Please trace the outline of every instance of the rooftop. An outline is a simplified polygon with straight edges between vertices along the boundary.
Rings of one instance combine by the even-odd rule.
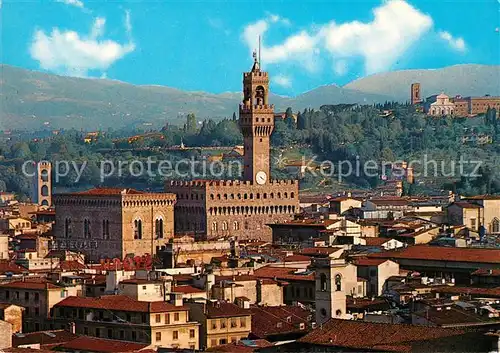
[[[149,344],[144,344],[113,340],[91,337],[85,336],[81,336],[60,346],[61,349],[92,352],[101,352],[105,353],[120,352],[122,353],[127,352],[134,352],[146,348]]]
[[[138,301],[126,296],[118,295],[110,295],[108,296],[103,296],[98,298],[88,297],[80,297],[72,296],[67,298],[56,304],[56,306],[63,307],[85,308],[111,310],[129,312],[156,313],[179,311],[189,310],[184,306],[176,306],[167,302],[159,301],[154,302]]]
[[[244,309],[235,304],[230,303],[222,301],[218,301],[216,302],[208,302],[206,305],[206,314],[207,318],[211,318],[234,317],[247,316],[251,315],[251,311],[248,309]]]
[[[77,336],[65,330],[53,330],[51,331],[41,331],[29,333],[15,334],[12,337],[12,343],[13,347],[17,347],[23,345],[27,345],[40,344],[43,346],[51,346],[58,345],[74,340]]]
[[[254,271],[254,276],[261,278],[269,278],[281,280],[287,280],[310,281],[315,281],[315,277],[314,272],[302,269],[298,269],[281,267],[276,267],[264,266]]]
[[[369,258],[365,258],[361,257],[359,258],[355,258],[353,259],[353,263],[357,266],[378,266],[382,264],[387,261],[389,261],[387,259]]]
[[[144,194],[144,192],[129,188],[93,188],[95,189],[84,190],[86,191],[74,192],[69,195],[92,195],[90,196],[97,195],[125,195],[140,194]]]
[[[500,264],[500,249],[459,248],[422,245],[416,245],[397,250],[389,251],[376,254],[371,254],[370,257],[374,257],[390,259],[403,259],[422,260],[437,261],[460,262],[489,263],[487,264]]]
[[[0,287],[7,288],[29,289],[34,290],[57,289],[61,289],[62,287],[52,283],[45,281],[24,280],[26,281],[17,281],[1,284]]]
[[[335,319],[331,319],[320,327],[298,340],[298,342],[313,344],[317,345],[342,347],[359,350],[394,351],[411,351],[413,345],[421,341],[449,337],[456,337],[464,334],[465,330],[455,329],[450,329],[402,324],[396,324],[374,323],[367,322]],[[363,334],[352,334],[357,332]]]

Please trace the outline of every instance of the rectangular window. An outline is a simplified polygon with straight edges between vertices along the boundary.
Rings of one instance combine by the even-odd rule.
[[[212,326],[211,324],[212,328],[213,329],[217,329],[217,324],[216,320],[212,320]]]
[[[95,335],[96,337],[100,337],[100,328],[96,328],[95,331]]]
[[[135,331],[132,331],[131,335],[132,341],[135,341],[137,339],[137,335]]]
[[[180,320],[180,316],[178,312],[177,312],[175,313],[174,314],[174,321],[179,321]]]
[[[170,324],[170,314],[166,313],[168,314],[165,314],[165,324]]]
[[[89,333],[89,328],[88,327],[84,327],[83,329],[84,335],[88,335]]]
[[[173,340],[178,340],[178,331],[173,331]]]
[[[194,351],[195,349],[195,345],[191,345],[190,344],[189,349]]]
[[[221,319],[220,323],[220,327],[222,328],[226,328],[226,324],[225,319]]]
[[[123,330],[120,330],[119,335],[120,339],[124,339],[125,335]]]
[[[155,317],[155,319],[156,323],[160,323],[161,321],[161,316],[160,314],[156,314]]]
[[[240,321],[240,327],[245,328],[246,326],[246,320],[245,318],[241,318]]]
[[[34,299],[35,303],[38,303],[39,299],[39,293],[35,293]]]
[[[211,339],[211,347],[217,346],[217,340],[215,339]]]
[[[232,318],[231,321],[231,328],[233,328],[237,327],[237,324],[236,319]]]
[[[6,299],[10,299],[10,292],[7,290],[6,289],[5,295]]]
[[[37,315],[38,317],[39,313],[39,308],[37,307],[35,307],[35,315]]]
[[[235,337],[231,337],[231,343],[236,343],[237,342],[237,338]]]
[[[25,292],[24,295],[24,297],[25,301],[29,301],[29,292]]]
[[[142,289],[145,290],[146,290],[147,287],[146,286],[142,286]]]
[[[220,339],[219,342],[220,345],[223,345],[227,343],[227,340],[225,339]]]
[[[190,329],[190,338],[195,338],[195,330],[194,329]]]
[[[107,332],[107,336],[109,339],[113,338],[113,333],[112,329],[108,329]]]
[[[15,299],[19,300],[19,293],[17,290],[15,293]]]
[[[161,332],[156,332],[156,339],[157,343],[159,341],[161,341]]]

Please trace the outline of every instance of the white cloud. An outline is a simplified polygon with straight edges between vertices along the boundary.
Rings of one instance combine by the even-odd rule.
[[[454,49],[458,51],[465,51],[466,49],[466,45],[464,40],[460,37],[454,38],[449,32],[445,31],[440,31],[438,34],[440,38],[448,42],[449,45]]]
[[[286,88],[290,88],[292,85],[292,81],[290,77],[285,75],[280,74],[273,77],[272,82],[282,87]]]
[[[100,17],[96,18],[90,31],[89,35],[82,35],[74,31],[54,28],[49,34],[42,30],[36,30],[30,47],[30,53],[33,59],[37,60],[41,68],[47,70],[62,74],[74,76],[87,76],[89,70],[95,70],[103,71],[109,68],[113,63],[122,58],[129,53],[135,50],[135,45],[130,39],[127,43],[121,44],[110,39],[101,38],[104,34],[105,18]]]
[[[55,0],[56,2],[63,3],[67,5],[73,6],[81,8],[84,8],[84,5],[82,1],[78,0]]]
[[[125,10],[125,24],[124,22],[126,32],[128,36],[130,36],[132,32],[132,28],[130,16],[130,10]]]
[[[334,64],[334,71],[338,76],[342,76],[346,74],[348,70],[348,65],[347,61],[342,59],[343,60],[337,60]]]
[[[340,62],[338,68],[334,62],[333,67],[340,70],[348,64],[347,60],[360,57],[364,59],[365,71],[369,74],[386,70],[405,53],[407,49],[432,27],[433,20],[429,17],[402,0],[389,0],[373,10],[374,17],[371,22],[365,22],[355,21],[338,24],[334,22],[317,25],[309,30],[303,30],[286,38],[282,43],[271,46],[262,45],[262,56],[264,63],[270,64],[294,61],[300,64],[309,70],[313,70],[318,66],[319,54],[323,52],[328,53],[335,62]],[[256,47],[256,43],[259,35],[263,36],[270,29],[270,25],[278,21],[279,16],[271,16],[246,26],[243,33],[243,39],[251,50]]]

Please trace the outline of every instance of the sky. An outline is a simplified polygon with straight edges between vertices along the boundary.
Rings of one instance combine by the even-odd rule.
[[[394,70],[439,68],[451,65],[469,63],[500,65],[500,0],[443,0],[409,1],[397,0],[375,1],[361,0],[273,1],[216,1],[104,0],[0,0],[0,63],[69,76],[113,79],[136,84],[162,85],[188,90],[218,93],[241,91],[242,72],[251,69],[253,50],[257,49],[260,35],[262,67],[271,74],[271,88],[274,93],[291,96],[305,92],[321,85],[336,84],[340,86],[363,76]]]

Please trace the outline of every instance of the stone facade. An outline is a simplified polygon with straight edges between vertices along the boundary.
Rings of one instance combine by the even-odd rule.
[[[35,170],[33,175],[32,194],[32,201],[38,205],[43,206],[50,207],[52,204],[52,193],[51,170],[51,163],[46,161],[42,161],[35,164]]]
[[[425,107],[425,111],[428,115],[433,116],[439,116],[454,115],[455,106],[453,102],[451,102],[449,96],[443,93],[439,94],[428,97],[426,101]]]
[[[94,189],[77,193],[55,195],[54,202],[56,207],[55,244],[58,248],[83,252],[89,258],[94,261],[104,258],[123,258],[131,254],[138,256],[146,254],[155,254],[168,240],[174,236],[174,205],[176,201],[175,195],[164,193],[147,193],[129,189],[114,189]]]
[[[420,83],[413,83],[411,85],[410,100],[412,105],[418,104],[422,102],[421,96]]]
[[[241,240],[250,239],[271,240],[271,229],[265,225],[292,219],[295,213],[299,211],[298,180],[274,181],[270,179],[270,136],[274,128],[274,106],[268,103],[269,85],[268,73],[260,71],[259,63],[255,60],[252,70],[243,74],[243,84],[244,98],[239,110],[239,123],[244,139],[244,165],[243,180],[209,181],[205,180],[185,181],[166,181],[165,186],[166,191],[176,194],[177,198],[175,217],[176,232],[191,232],[210,239],[233,236]]]

